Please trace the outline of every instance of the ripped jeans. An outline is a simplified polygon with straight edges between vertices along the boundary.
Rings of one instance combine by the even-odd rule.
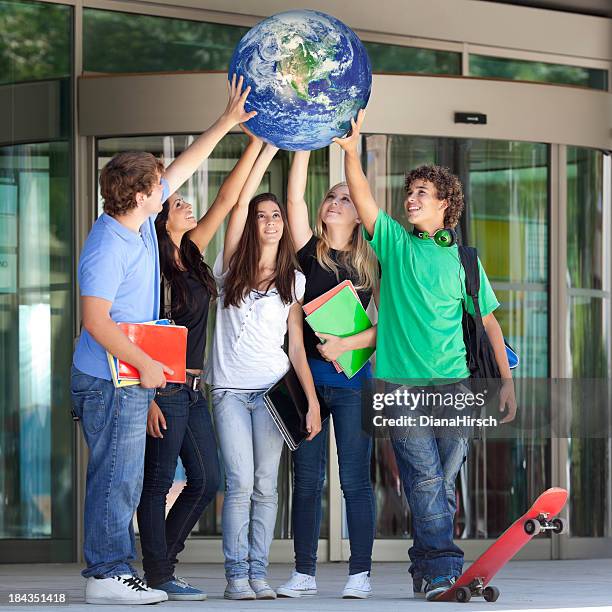
[[[438,576],[460,576],[463,566],[463,551],[453,542],[453,524],[456,507],[455,482],[458,473],[467,455],[469,440],[466,430],[460,428],[450,432],[447,427],[441,432],[435,427],[406,428],[400,436],[392,436],[392,442],[405,494],[411,510],[413,529],[413,544],[408,552],[411,562],[410,572],[414,578],[423,578],[430,580]],[[438,388],[459,392],[459,385],[469,385],[468,381]]]

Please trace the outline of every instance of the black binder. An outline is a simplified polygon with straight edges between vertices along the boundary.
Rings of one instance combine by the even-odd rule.
[[[267,391],[263,396],[265,404],[286,443],[291,450],[296,450],[299,446],[309,435],[306,429],[306,414],[308,410],[308,402],[300,382],[294,369],[291,366],[287,374]],[[317,392],[320,407],[321,423],[329,418],[330,412],[321,395]]]

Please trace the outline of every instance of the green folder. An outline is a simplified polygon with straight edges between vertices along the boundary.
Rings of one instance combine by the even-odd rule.
[[[348,337],[370,328],[372,324],[363,306],[348,285],[309,315],[305,319],[315,332],[324,333],[341,337]],[[365,365],[373,353],[375,348],[368,347],[345,352],[336,360],[346,376],[350,379]]]

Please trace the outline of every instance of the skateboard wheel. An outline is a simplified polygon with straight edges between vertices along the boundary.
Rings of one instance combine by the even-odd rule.
[[[456,590],[455,597],[456,601],[462,603],[466,603],[470,601],[471,597],[471,590],[467,587],[461,587]]]
[[[541,525],[537,520],[533,519],[527,519],[524,524],[524,528],[525,532],[529,535],[538,535],[541,531]]]
[[[498,588],[494,586],[487,586],[483,591],[483,595],[484,599],[488,602],[495,602],[499,598],[500,592]]]
[[[563,534],[567,533],[567,524],[566,520],[560,517],[552,519],[553,530],[555,534]]]

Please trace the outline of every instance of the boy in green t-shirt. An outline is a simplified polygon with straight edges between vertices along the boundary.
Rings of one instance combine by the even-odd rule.
[[[378,326],[376,376],[394,383],[407,383],[411,379],[441,380],[435,390],[448,389],[457,393],[457,385],[469,378],[462,327],[463,302],[473,311],[471,300],[465,297],[465,273],[460,262],[457,245],[441,246],[431,238],[439,229],[453,229],[457,224],[464,207],[461,183],[448,169],[437,166],[423,166],[406,174],[404,207],[407,218],[416,230],[411,233],[377,206],[362,168],[358,148],[361,127],[366,113],[362,109],[348,137],[334,140],[345,151],[345,170],[351,198],[358,212],[365,233],[380,262],[382,269]],[[468,439],[462,435],[440,436],[431,428],[420,428],[417,435],[410,433],[391,438],[413,520],[414,542],[409,552],[415,597],[425,596],[429,601],[450,588],[462,571],[463,553],[453,540],[453,519],[456,508],[455,495],[456,476],[467,454]],[[499,304],[483,269],[478,261],[480,277],[479,302],[484,326],[503,380],[499,396],[500,410],[507,412],[502,422],[513,420],[516,410],[516,401],[502,333],[493,312]]]

